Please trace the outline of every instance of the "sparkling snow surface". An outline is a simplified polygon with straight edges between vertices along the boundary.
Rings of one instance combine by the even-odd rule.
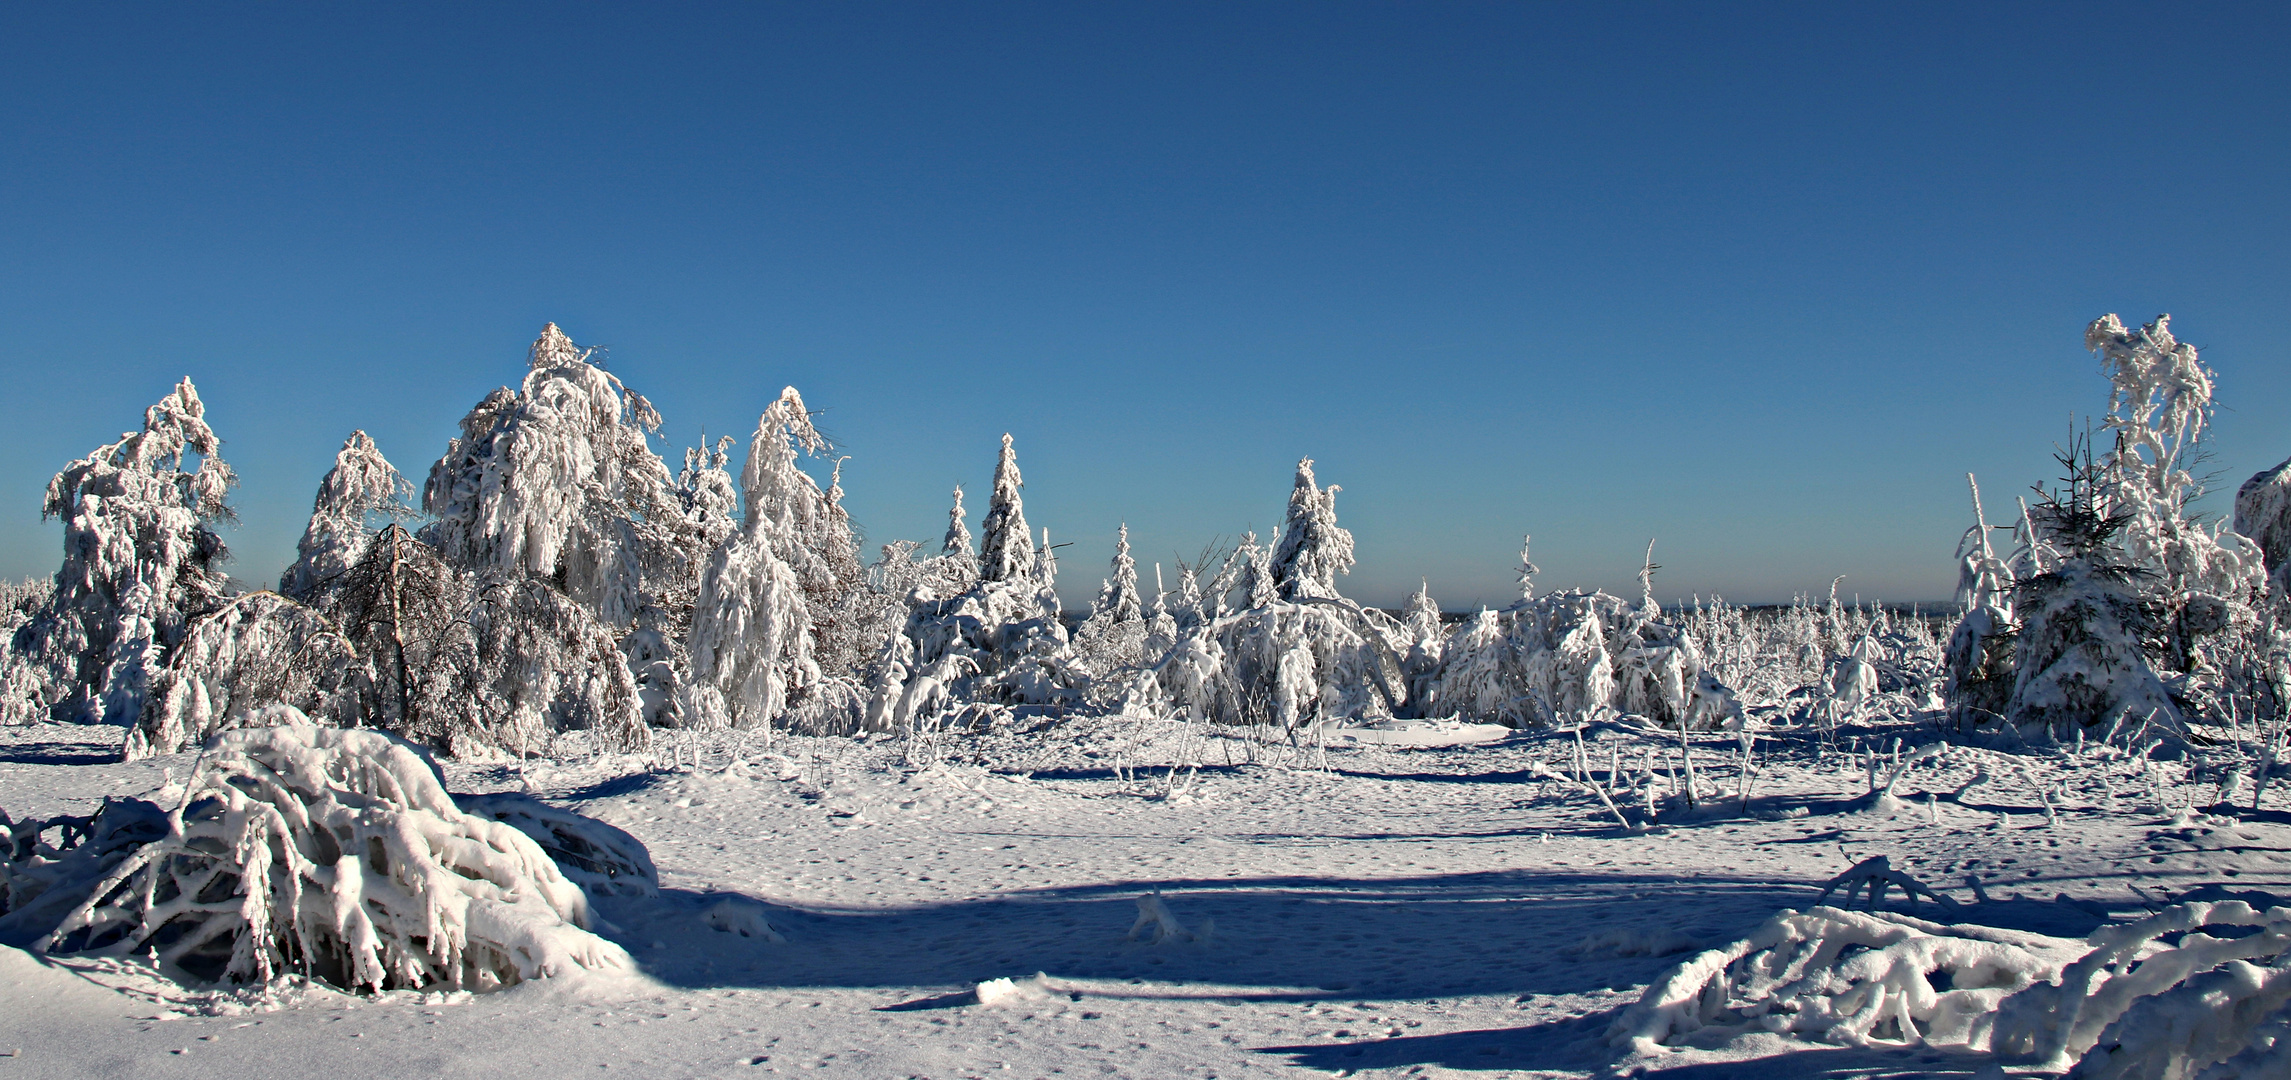
[[[600,899],[601,930],[638,959],[641,979],[542,982],[487,996],[400,993],[361,999],[306,985],[255,991],[185,991],[126,963],[39,959],[0,948],[0,1080],[39,1077],[858,1077],[1592,1076],[1620,1068],[1683,1077],[1971,1076],[1987,1059],[1945,1052],[1852,1050],[1767,1034],[1636,1059],[1606,1045],[1608,1020],[1686,951],[1740,937],[1783,907],[1807,908],[1824,881],[1873,854],[1969,906],[1974,875],[1988,902],[1929,917],[2075,936],[2202,883],[2282,893],[2291,874],[2291,818],[2270,809],[2240,822],[2155,811],[2153,775],[2119,753],[2012,758],[1965,749],[1912,767],[1888,800],[1870,800],[1866,762],[1766,759],[1747,817],[1736,802],[1645,835],[1620,832],[1593,798],[1533,773],[1569,767],[1573,741],[1543,734],[1461,746],[1360,745],[1332,739],[1323,767],[1215,766],[1164,800],[1162,769],[1122,779],[1113,767],[1118,734],[1025,761],[1026,735],[998,734],[983,747],[1031,776],[955,764],[905,770],[899,744],[782,738],[774,747],[684,746],[665,732],[659,762],[629,757],[446,767],[455,792],[519,790],[622,827],[646,843],[662,874],[661,897]],[[159,798],[191,768],[188,754],[116,765],[116,728],[0,728],[0,805],[18,818],[91,810],[104,795]],[[1614,744],[1634,774],[1646,749],[1676,742],[1602,731],[1585,756],[1603,776]],[[1731,739],[1697,744],[1704,784],[1732,787]],[[1184,933],[1128,935],[1153,890]],[[2213,801],[2209,784],[2165,790],[2175,804]],[[2050,788],[2058,822],[2049,825],[2035,785]],[[1984,766],[1992,779],[1952,798]]]

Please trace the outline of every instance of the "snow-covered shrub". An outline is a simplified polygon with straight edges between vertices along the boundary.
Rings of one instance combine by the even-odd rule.
[[[155,681],[137,728],[127,738],[124,751],[128,760],[179,752],[203,744],[211,735],[273,705],[290,705],[305,715],[339,725],[355,725],[363,718],[372,671],[342,631],[320,612],[274,592],[262,591],[240,596],[194,622]]]
[[[410,515],[411,484],[384,458],[369,435],[361,430],[353,431],[337,454],[335,465],[323,476],[305,533],[298,544],[298,559],[282,575],[278,592],[301,602],[313,602],[356,562],[375,532],[369,519],[378,516],[395,520]]]
[[[0,834],[4,834],[5,848],[0,850],[0,945],[22,948],[47,935],[76,907],[85,902],[90,891],[139,847],[168,835],[169,816],[150,801],[107,799],[94,815],[65,815],[16,823],[0,810]]]
[[[2238,1053],[2251,1043],[2257,1028],[2290,999],[2291,907],[2258,911],[2241,901],[2181,903],[2136,922],[2103,927],[2088,938],[2089,950],[2053,978],[2002,1001],[1994,1023],[1993,1050],[2056,1073],[2075,1065],[2079,1075],[2156,1077],[2185,1074]]]
[[[1935,1045],[1987,1049],[2000,1000],[2056,978],[2078,951],[2077,943],[2020,932],[1970,925],[1949,926],[1889,913],[1860,913],[1818,906],[1805,912],[1783,911],[1741,941],[1698,954],[1664,973],[1608,1027],[1608,1042],[1645,1054],[1689,1037],[1760,1031],[1790,1032],[1853,1046]]]
[[[628,833],[602,821],[564,811],[521,793],[457,796],[454,801],[463,812],[510,825],[535,841],[567,878],[582,886],[592,898],[600,896],[650,897],[658,894],[658,874],[644,845]]]
[[[634,966],[619,947],[589,932],[587,899],[531,838],[511,825],[461,812],[444,791],[432,766],[408,745],[380,732],[317,728],[283,705],[267,716],[279,726],[225,731],[210,744],[181,809],[169,815],[167,833],[121,861],[37,947],[43,953],[150,954],[169,968],[206,981],[261,982],[293,971],[351,989],[447,988],[481,990],[582,970],[619,970]]]
[[[55,720],[129,724],[139,719],[150,684],[190,620],[214,608],[227,592],[227,578],[219,568],[227,553],[211,524],[233,518],[225,496],[237,479],[219,456],[220,441],[204,419],[204,406],[188,378],[146,411],[143,426],[64,468],[48,485],[42,515],[62,520],[65,557],[47,606],[17,629],[9,651],[37,669],[41,702]],[[20,704],[29,675],[17,668],[6,675]]]

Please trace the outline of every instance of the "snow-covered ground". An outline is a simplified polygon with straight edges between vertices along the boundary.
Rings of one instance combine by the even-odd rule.
[[[1857,1049],[1766,1033],[1634,1058],[1608,1043],[1609,1023],[1665,970],[1696,950],[1742,937],[1782,908],[1808,908],[1829,878],[1877,854],[1960,904],[1922,916],[2076,937],[2209,884],[2234,892],[2291,893],[2291,819],[2272,809],[2231,819],[2157,807],[2212,804],[2217,790],[2109,749],[2014,755],[1962,747],[1907,767],[1889,799],[1872,797],[1869,755],[1804,746],[1762,749],[1749,804],[1740,801],[1730,736],[1696,743],[1702,806],[1651,832],[1625,833],[1586,790],[1551,775],[1575,769],[1574,736],[1543,732],[1447,746],[1491,732],[1433,729],[1354,733],[1278,762],[1236,740],[1214,739],[1197,776],[1169,776],[1117,717],[1041,732],[999,730],[948,747],[942,762],[915,769],[902,742],[796,738],[683,744],[663,732],[655,754],[444,767],[454,792],[520,791],[623,828],[646,844],[662,878],[658,899],[603,898],[604,932],[638,959],[641,976],[542,980],[496,994],[345,994],[287,983],[258,992],[187,991],[129,963],[0,956],[0,1077],[765,1076],[931,1077],[1586,1076],[1621,1068],[1695,1077],[1952,1076],[1988,1068],[1988,1056],[1945,1049]],[[0,805],[17,818],[92,810],[104,796],[160,797],[191,768],[188,754],[116,764],[119,729],[49,725],[0,729]],[[1658,795],[1676,790],[1676,736],[1595,725],[1580,757],[1602,785],[1613,762],[1635,783],[1651,759]],[[1138,925],[1156,895],[1175,925]],[[1881,788],[1893,771],[1890,733],[1874,772]]]

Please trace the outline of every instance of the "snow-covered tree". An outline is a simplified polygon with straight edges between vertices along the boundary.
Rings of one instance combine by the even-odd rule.
[[[470,587],[433,549],[394,522],[366,543],[359,559],[337,579],[324,608],[372,670],[364,711],[364,723],[437,748],[485,743],[486,731],[455,725],[468,714],[451,696],[457,684],[470,680],[466,672],[476,653],[466,612]]]
[[[2279,601],[2291,592],[2291,554],[2291,459],[2270,469],[2256,474],[2241,486],[2236,496],[2233,528],[2235,532],[2254,541],[2260,548],[2270,579],[2270,590]]]
[[[702,580],[689,639],[697,723],[746,727],[767,725],[816,695],[833,694],[835,708],[856,712],[861,702],[856,685],[857,670],[877,651],[882,624],[841,498],[839,481],[824,489],[798,466],[799,455],[822,455],[828,449],[796,390],[790,386],[760,417],[742,474],[744,516],[739,531],[717,549]]]
[[[41,671],[41,699],[54,719],[131,725],[140,720],[149,686],[191,620],[221,604],[228,580],[219,567],[227,551],[212,525],[235,517],[225,499],[236,478],[219,455],[220,441],[206,422],[204,406],[188,377],[146,412],[141,431],[127,433],[63,469],[48,486],[42,515],[63,521],[65,555],[46,609],[17,630],[12,650]]]
[[[1104,580],[1091,612],[1075,633],[1072,645],[1090,680],[1102,682],[1119,682],[1115,674],[1136,668],[1144,660],[1149,627],[1138,586],[1136,567],[1125,523],[1120,527],[1108,578]],[[1118,692],[1119,687],[1107,686],[1105,692]]]
[[[1348,574],[1354,563],[1354,543],[1350,532],[1337,525],[1335,498],[1341,487],[1332,484],[1324,490],[1316,486],[1312,459],[1308,457],[1299,460],[1285,520],[1271,557],[1270,572],[1281,599],[1337,598],[1335,579],[1339,574]]]
[[[432,468],[423,492],[423,509],[437,518],[422,534],[457,569],[533,576],[557,581],[564,592],[611,627],[627,627],[651,600],[648,579],[689,575],[697,552],[674,480],[646,439],[661,421],[650,403],[594,362],[594,351],[580,349],[552,322],[529,349],[529,369],[520,390],[496,389],[462,420],[461,434]]]
[[[1126,522],[1119,527],[1115,552],[1111,561],[1109,577],[1104,580],[1097,600],[1092,608],[1090,618],[1094,620],[1102,619],[1110,623],[1122,623],[1140,620],[1144,616],[1143,604],[1139,591],[1136,566],[1128,539]]]
[[[335,464],[322,479],[307,528],[298,546],[298,559],[282,575],[278,591],[289,597],[309,603],[355,562],[374,533],[373,517],[396,519],[410,515],[411,486],[385,458],[367,432],[354,430],[338,452]]]
[[[1960,545],[1962,596],[1969,609],[1946,650],[1952,708],[1962,721],[1999,716],[2058,734],[2137,719],[2177,731],[2185,718],[2184,703],[2219,692],[2230,671],[2260,649],[2250,635],[2261,632],[2255,610],[2267,591],[2264,545],[2197,519],[2188,508],[2204,491],[2193,471],[2213,406],[2213,378],[2192,347],[2174,338],[2166,315],[2133,332],[2110,314],[2092,322],[2084,338],[2111,384],[2104,451],[2083,435],[2059,456],[2067,486],[2024,512],[2013,557],[1999,561],[1989,546],[1976,501],[1976,531]],[[2159,670],[2185,674],[2184,686],[2168,693]],[[2001,566],[2011,568],[2011,596],[2001,586]],[[2009,679],[2010,698],[1997,701]]]
[[[1039,546],[1026,530],[1019,473],[1010,435],[1004,435],[995,475],[995,491],[984,526],[985,538],[977,581],[957,594],[940,595],[934,583],[947,575],[936,574],[915,592],[906,633],[914,664],[906,669],[909,680],[928,678],[957,696],[982,700],[1042,704],[1071,699],[1077,673],[1069,670],[1069,637],[1060,619],[1061,605],[1055,589],[1056,561],[1045,530]]]
[[[138,727],[129,733],[124,752],[128,761],[196,748],[221,729],[238,726],[272,706],[284,705],[337,726],[357,726],[366,716],[372,671],[365,658],[335,623],[315,609],[275,592],[259,591],[236,597],[219,609],[194,620],[154,683]]]
[[[1445,634],[1438,605],[1428,593],[1428,581],[1420,581],[1420,588],[1405,599],[1401,621],[1405,632],[1395,644],[1403,656],[1403,667],[1410,686],[1411,699],[1421,699],[1430,688],[1431,679],[1441,667]]]
[[[1005,432],[993,480],[993,490],[988,513],[984,521],[985,539],[980,558],[982,579],[986,581],[1008,581],[1031,573],[1036,562],[1032,537],[1025,519],[1021,491],[1023,483],[1015,457],[1011,435]]]
[[[962,487],[958,484],[953,488],[948,527],[943,537],[940,555],[948,556],[964,556],[976,558],[972,536],[967,526]]]

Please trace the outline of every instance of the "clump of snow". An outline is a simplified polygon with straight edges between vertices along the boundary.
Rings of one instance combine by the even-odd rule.
[[[1061,992],[1051,984],[1045,974],[1038,972],[1032,977],[1021,979],[1001,977],[978,983],[974,992],[979,1004],[987,1006],[1013,1006],[1049,1002],[1059,997]]]
[[[409,745],[380,732],[319,728],[285,705],[263,716],[277,726],[226,731],[210,742],[164,837],[141,847],[112,870],[37,948],[45,953],[151,954],[166,968],[209,981],[260,982],[294,971],[349,989],[434,988],[486,990],[537,978],[632,967],[621,948],[587,931],[588,900],[532,839],[508,824],[462,813],[445,792],[433,767]]]
[[[1214,933],[1214,919],[1204,922],[1199,931],[1188,930],[1168,908],[1159,890],[1137,897],[1138,916],[1125,936],[1128,941],[1144,940],[1153,945],[1189,942],[1207,942]]]
[[[704,923],[714,930],[762,940],[774,944],[784,944],[787,938],[770,923],[766,910],[762,905],[739,898],[726,898],[707,908],[702,915]]]

